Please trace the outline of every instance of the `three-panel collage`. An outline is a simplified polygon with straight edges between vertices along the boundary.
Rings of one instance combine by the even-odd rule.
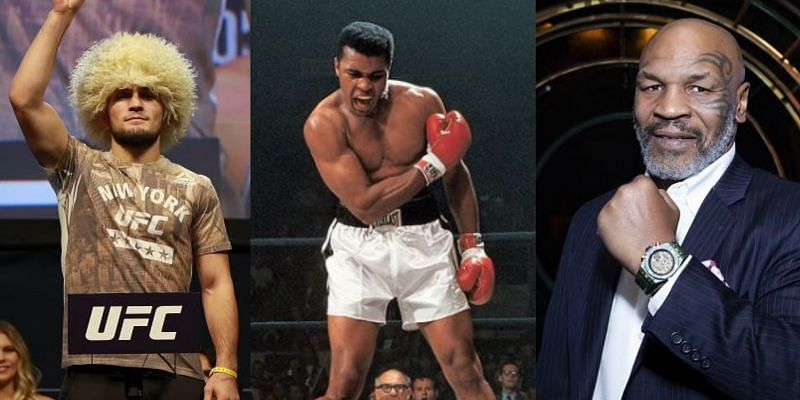
[[[800,399],[800,78],[800,6],[789,0],[438,0],[375,1],[253,0],[0,0],[0,319],[0,400],[271,400]]]

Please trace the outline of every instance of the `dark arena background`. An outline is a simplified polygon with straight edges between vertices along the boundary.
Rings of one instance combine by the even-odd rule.
[[[630,180],[644,170],[632,125],[633,96],[639,56],[643,46],[659,27],[674,19],[689,17],[707,19],[726,27],[734,36],[743,50],[747,81],[751,84],[746,124],[739,125],[736,141],[737,152],[750,164],[795,181],[800,180],[800,71],[800,8],[795,1],[775,0],[728,0],[666,1],[662,0],[554,1],[539,0],[536,5],[537,103],[537,159],[536,172],[537,190],[537,302],[539,330],[544,319],[564,240],[572,216],[581,204]]]
[[[165,156],[210,178],[222,200],[228,233],[233,245],[230,260],[239,308],[241,383],[248,387],[249,329],[249,243],[250,95],[250,20],[248,0],[168,1],[133,0],[124,2],[87,1],[64,37],[46,99],[60,114],[71,134],[83,139],[83,132],[68,102],[67,83],[74,60],[94,42],[119,30],[152,32],[170,39],[191,59],[198,72],[198,107],[186,139]],[[40,392],[57,399],[63,376],[61,367],[63,288],[60,250],[61,242],[55,195],[27,147],[7,99],[10,83],[22,57],[52,6],[52,1],[0,0],[0,122],[0,320],[8,320],[21,332],[30,350],[34,365],[41,370]],[[207,348],[211,344],[204,327],[197,331]],[[198,283],[193,281],[193,291],[199,291]]]
[[[459,109],[470,122],[474,139],[466,159],[477,191],[487,252],[494,260],[498,278],[494,296],[488,305],[473,308],[477,348],[482,359],[487,379],[497,390],[497,370],[502,359],[512,359],[522,363],[523,389],[533,385],[536,304],[534,256],[535,168],[534,5],[531,1],[356,1],[330,2],[285,0],[254,3],[252,40],[253,58],[252,190],[251,385],[261,398],[278,398],[298,384],[309,387],[311,399],[325,392],[330,355],[325,322],[326,279],[320,247],[334,214],[336,201],[323,184],[302,139],[305,118],[320,100],[339,87],[332,68],[340,29],[355,19],[379,23],[393,32],[396,46],[391,78],[431,87],[439,93],[448,109]],[[443,398],[454,398],[420,333],[400,330],[396,306],[390,306],[388,325],[383,328],[363,398],[367,399],[375,373],[393,365],[413,377],[425,373],[436,377]]]

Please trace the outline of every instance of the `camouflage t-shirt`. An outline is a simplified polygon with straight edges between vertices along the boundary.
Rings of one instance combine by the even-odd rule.
[[[156,161],[142,164],[116,161],[110,153],[92,149],[70,136],[67,150],[54,170],[49,171],[49,179],[58,196],[65,296],[62,356],[62,366],[96,364],[158,369],[202,379],[198,354],[69,354],[67,339],[68,319],[66,294],[106,293],[188,292],[194,258],[200,255],[229,250],[230,246],[216,193],[208,178],[190,171],[162,157]]]

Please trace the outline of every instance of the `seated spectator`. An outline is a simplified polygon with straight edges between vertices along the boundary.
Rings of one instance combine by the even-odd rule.
[[[0,399],[29,400],[54,400],[47,396],[35,394],[39,377],[39,370],[31,362],[28,349],[22,337],[15,327],[6,321],[0,320]]]
[[[411,381],[409,377],[404,373],[395,369],[389,369],[379,375],[375,380],[375,385],[374,394],[375,400],[394,399],[410,400],[412,398]]]
[[[519,364],[514,361],[506,361],[500,364],[502,365],[498,371],[497,380],[500,384],[500,392],[496,394],[497,400],[529,400],[527,394],[520,389],[521,381],[521,372]]]
[[[415,400],[438,400],[439,392],[436,385],[436,382],[430,377],[422,375],[414,378],[413,383],[413,392]]]

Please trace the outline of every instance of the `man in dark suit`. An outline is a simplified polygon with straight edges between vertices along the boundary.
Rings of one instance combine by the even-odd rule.
[[[529,400],[526,393],[520,389],[522,374],[521,376],[520,366],[516,361],[508,360],[501,363],[499,370],[497,372],[497,381],[499,384],[499,390],[496,394],[496,400]]]
[[[573,218],[546,319],[538,366],[537,387],[541,399],[773,399],[800,398],[800,186],[751,167],[736,155],[734,141],[737,123],[745,122],[749,87],[745,81],[741,51],[729,32],[704,20],[678,20],[663,27],[642,51],[634,104],[635,128],[648,173],[583,206]]]

